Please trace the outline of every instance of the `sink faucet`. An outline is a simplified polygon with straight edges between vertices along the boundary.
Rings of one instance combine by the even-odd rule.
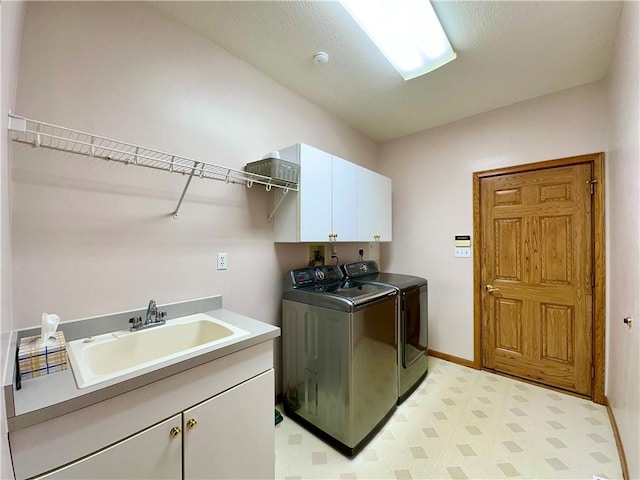
[[[156,322],[158,314],[157,307],[155,300],[151,299],[149,302],[147,309],[146,316],[146,320],[145,324],[151,324]]]
[[[151,299],[148,304],[148,305],[144,322],[141,316],[129,318],[129,323],[133,324],[130,328],[131,331],[135,331],[151,327],[165,324],[164,318],[167,312],[165,311],[158,311],[155,300]]]

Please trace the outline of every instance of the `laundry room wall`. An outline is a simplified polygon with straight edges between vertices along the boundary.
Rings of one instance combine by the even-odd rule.
[[[607,134],[605,88],[604,82],[597,82],[537,98],[385,143],[381,147],[381,173],[393,179],[393,243],[383,246],[384,270],[424,276],[429,282],[429,349],[471,361],[474,357],[473,342],[473,258],[454,258],[454,235],[471,235],[473,230],[472,177],[473,172],[607,150]]]
[[[265,221],[273,206],[273,192],[194,178],[177,219],[171,218],[187,178],[13,143],[12,183],[14,320],[16,328],[38,324],[42,312],[58,313],[64,320],[140,307],[153,297],[159,304],[221,293],[225,308],[278,325],[282,274],[293,258],[304,261],[305,249],[297,245],[274,246],[272,224]],[[336,118],[278,84],[234,56],[143,3],[97,2],[32,2],[27,7],[18,90],[17,114],[237,169],[271,151],[302,141],[372,169],[377,169],[377,144]],[[228,271],[216,271],[216,252],[228,252]]]
[[[610,108],[608,120],[610,135],[608,182],[609,202],[607,209],[609,222],[608,281],[607,287],[609,311],[609,327],[607,333],[607,347],[606,394],[615,416],[626,455],[630,478],[640,478],[640,210],[640,140],[639,136],[640,104],[640,4],[636,2],[624,2],[614,57],[608,79],[608,99]],[[633,321],[631,329],[622,321],[628,316]]]
[[[8,363],[5,354],[9,349],[10,332],[13,328],[13,320],[11,314],[11,255],[10,232],[9,157],[10,147],[6,134],[1,134],[0,139],[0,331],[0,374],[3,375]],[[1,132],[5,132],[8,125],[8,112],[15,108],[15,103],[21,36],[26,4],[22,2],[4,2],[0,7],[0,117]],[[0,443],[0,479],[12,478],[12,467],[7,437],[7,428],[4,389],[0,389],[0,396],[0,431],[3,439]]]

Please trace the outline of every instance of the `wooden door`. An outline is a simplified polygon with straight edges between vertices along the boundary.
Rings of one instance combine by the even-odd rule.
[[[593,329],[591,205],[591,163],[579,164],[485,177],[480,180],[480,211],[482,312],[481,317],[483,332],[482,367],[590,396],[592,392]]]

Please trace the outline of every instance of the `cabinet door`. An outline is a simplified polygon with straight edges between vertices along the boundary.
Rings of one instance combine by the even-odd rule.
[[[332,214],[331,209],[332,201],[331,197],[332,187],[332,155],[307,145],[300,144],[300,201],[299,208],[300,242],[315,241],[329,241],[329,236],[332,232]]]
[[[184,412],[184,479],[274,479],[275,473],[274,378],[272,369]]]
[[[181,429],[182,418],[179,414],[171,418],[122,441],[114,445],[51,473],[37,478],[50,480],[55,479],[148,479],[174,479],[178,480],[182,478],[182,434],[171,435],[172,428],[176,427]],[[56,446],[53,439],[52,448]]]
[[[333,156],[332,159],[332,233],[336,234],[335,241],[356,241],[356,208],[357,194],[356,190],[357,172],[358,166],[341,158]]]
[[[378,241],[392,241],[392,192],[391,179],[364,168],[358,168],[357,173],[357,240],[369,242]]]

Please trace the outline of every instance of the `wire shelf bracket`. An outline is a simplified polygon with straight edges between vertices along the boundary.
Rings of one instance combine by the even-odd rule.
[[[187,180],[173,215],[176,219],[194,175],[203,179],[216,180],[234,184],[243,184],[250,189],[254,184],[263,185],[268,192],[274,187],[282,190],[284,194],[276,204],[271,214],[267,217],[267,221],[271,221],[286,194],[290,191],[298,191],[298,183],[221,166],[215,164],[176,155],[104,137],[89,133],[15,115],[10,112],[8,127],[12,140],[19,143],[82,155],[103,160],[156,169],[188,176]]]

